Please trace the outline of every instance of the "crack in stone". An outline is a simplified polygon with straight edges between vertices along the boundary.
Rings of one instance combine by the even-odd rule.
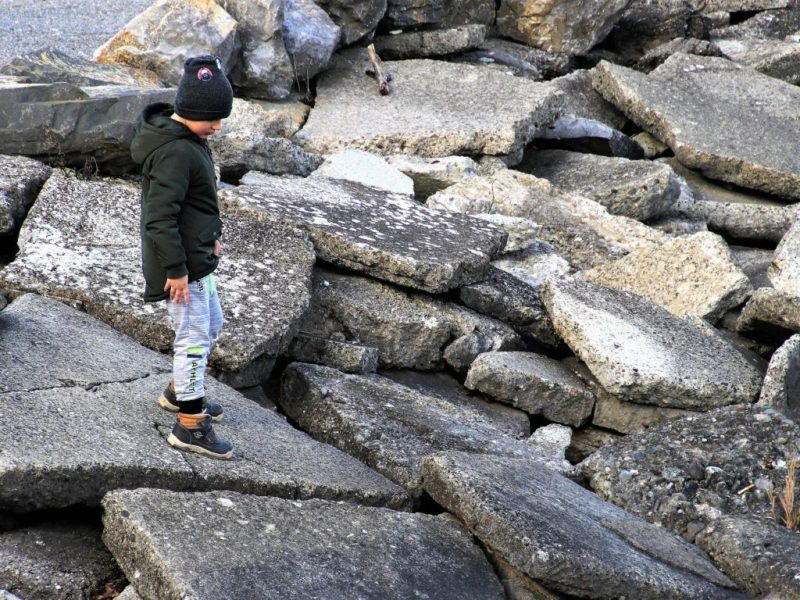
[[[92,391],[102,386],[120,383],[118,384],[132,383],[137,381],[146,379],[154,375],[158,375],[171,372],[169,368],[165,370],[153,373],[148,373],[143,376],[117,380],[89,382],[80,382],[68,379],[58,379],[64,385],[47,387],[24,389],[14,389],[0,392],[0,397],[8,394],[37,392],[48,391],[54,391],[80,387],[87,391]]]

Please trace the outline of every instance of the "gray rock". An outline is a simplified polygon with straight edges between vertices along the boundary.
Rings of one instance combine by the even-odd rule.
[[[590,4],[577,0],[548,0],[544,3],[533,0],[504,0],[497,13],[497,29],[500,34],[544,50],[575,55],[583,54],[606,37],[629,4],[629,0],[593,0]]]
[[[503,254],[513,253],[523,251],[536,242],[536,234],[538,230],[538,225],[530,219],[490,213],[481,213],[474,215],[478,218],[493,224],[505,230],[508,236],[506,244],[503,250]]]
[[[640,159],[644,157],[643,149],[634,141],[622,132],[599,121],[578,117],[568,116],[558,118],[554,123],[537,131],[535,140],[545,140],[539,143],[548,147],[554,145],[560,148],[609,156],[616,156],[631,159]]]
[[[738,39],[744,38],[765,39],[781,39],[800,31],[800,12],[794,6],[784,9],[775,9],[762,11],[739,23],[716,29],[710,32],[712,39],[727,39],[731,38]]]
[[[502,588],[483,554],[464,529],[440,517],[313,500],[300,502],[224,492],[188,494],[156,490],[127,490],[111,493],[104,501],[104,539],[130,579],[135,579],[137,588],[145,598],[253,598],[276,599],[302,596],[310,598],[363,597],[402,598],[423,595],[433,598],[504,598]],[[170,540],[188,535],[198,526],[191,521],[200,515],[214,524],[208,531],[214,542],[197,546],[192,554]]]
[[[439,451],[453,449],[477,454],[488,453],[523,457],[527,460],[544,460],[544,453],[509,436],[505,418],[497,424],[487,416],[487,410],[477,410],[474,406],[444,395],[427,395],[376,375],[350,375],[325,367],[292,362],[284,373],[280,405],[286,414],[317,439],[349,453],[400,485],[416,500],[422,494],[420,468],[422,459]]]
[[[135,589],[132,585],[128,585],[116,598],[115,600],[142,600],[141,596],[137,593]]]
[[[742,311],[736,323],[736,330],[744,335],[769,344],[781,343],[794,333],[800,333],[800,298],[771,288],[760,288],[755,290]]]
[[[611,214],[621,215],[643,221],[661,215],[676,202],[680,193],[680,185],[677,177],[669,166],[649,161],[632,161],[624,158],[599,156],[555,150],[533,152],[525,163],[525,169],[536,176],[547,179],[557,187],[569,193],[587,197],[605,206]]]
[[[100,538],[101,531],[99,527],[85,523],[63,521],[31,526],[0,534],[0,590],[8,590],[29,600],[67,600],[96,597],[105,590],[107,584],[118,586],[124,581],[124,577]]]
[[[295,95],[284,100],[278,101],[250,100],[234,98],[231,115],[224,120],[222,131],[209,139],[209,143],[213,146],[213,142],[221,135],[232,133],[244,133],[259,134],[265,137],[279,137],[290,138],[301,128],[307,117],[310,110],[309,106],[300,101],[299,96]]]
[[[241,368],[235,371],[225,371],[213,366],[208,366],[208,373],[223,383],[236,389],[250,387],[259,385],[268,379],[276,363],[276,357],[268,354],[262,354],[251,361]]]
[[[800,98],[800,89],[724,59],[676,54],[648,76],[604,61],[594,71],[593,85],[601,94],[641,127],[670,146],[679,161],[688,167],[701,170],[705,176],[789,198],[800,198],[800,159],[790,153],[774,152],[775,140],[793,138],[797,126],[793,120],[794,108]],[[761,112],[758,118],[752,118],[752,106],[757,102],[774,107],[769,113]],[[741,88],[753,91],[745,100],[741,93]],[[764,146],[757,141],[772,140]]]
[[[685,417],[698,412],[680,409],[651,406],[624,401],[601,389],[594,389],[596,400],[592,421],[593,425],[616,431],[625,434],[637,433],[671,419]]]
[[[285,98],[289,95],[295,75],[292,63],[284,45],[283,28],[285,2],[276,2],[272,0],[221,0],[220,4],[238,23],[238,30],[242,45],[242,55],[231,74],[232,82],[248,95],[252,97],[272,100]]]
[[[765,519],[751,519],[739,517],[726,517],[718,520],[698,535],[697,544],[709,554],[716,564],[753,597],[762,597],[766,594],[775,594],[771,598],[790,598],[800,596],[800,580],[796,558],[800,549],[800,540],[795,532]]]
[[[341,29],[341,45],[348,46],[359,40],[372,34],[385,13],[387,6],[387,0],[318,0],[317,4],[326,11],[331,18]]]
[[[497,268],[491,268],[486,280],[461,287],[458,295],[462,303],[480,313],[493,317],[509,324],[519,333],[529,340],[534,340],[546,346],[558,346],[560,341],[544,308],[540,294],[540,290]]]
[[[384,19],[387,26],[400,28],[441,22],[445,14],[448,0],[388,0],[386,13]]]
[[[462,52],[478,47],[483,43],[486,35],[486,25],[472,24],[449,29],[411,31],[394,35],[386,35],[377,37],[374,42],[375,47],[382,59],[389,60],[396,60],[435,57]]]
[[[800,297],[800,267],[797,258],[800,251],[800,220],[795,219],[793,224],[781,240],[775,251],[772,263],[768,269],[767,275],[774,288],[789,295]]]
[[[511,275],[526,284],[536,289],[540,288],[548,278],[553,277],[557,278],[574,271],[569,263],[557,253],[552,244],[538,240],[522,251],[504,254],[500,259],[492,261],[492,266]]]
[[[729,246],[734,263],[745,273],[749,279],[753,288],[768,287],[773,287],[767,276],[767,271],[769,266],[772,262],[774,251],[767,249],[733,245]]]
[[[602,447],[612,444],[624,436],[617,433],[591,426],[586,426],[573,431],[570,445],[567,449],[565,454],[567,459],[573,463],[577,463],[583,460]]]
[[[762,406],[771,406],[797,421],[800,417],[800,335],[795,334],[784,343],[771,357],[758,402]]]
[[[643,150],[646,158],[651,159],[661,156],[669,150],[669,148],[659,140],[646,132],[642,132],[631,137]]]
[[[315,178],[319,177],[344,180],[375,188],[391,193],[414,196],[414,183],[412,179],[389,164],[381,156],[358,150],[348,149],[329,155],[318,169],[310,175]]]
[[[442,354],[443,359],[454,371],[462,373],[467,371],[480,354],[491,351],[493,344],[491,339],[479,332],[473,330],[473,332],[463,335],[452,342],[447,346]]]
[[[60,164],[79,167],[99,167],[105,170],[130,170],[133,166],[129,148],[132,132],[131,124],[146,105],[157,102],[174,102],[175,89],[144,89],[119,86],[100,86],[81,88],[66,83],[44,84],[12,84],[0,86],[0,154],[21,154]]]
[[[16,236],[23,221],[29,209],[34,202],[45,182],[52,172],[51,168],[39,162],[24,157],[0,155],[0,238]]]
[[[282,33],[285,47],[298,81],[305,82],[310,81],[313,77],[327,68],[332,55],[339,43],[342,30],[335,24],[324,10],[311,0],[287,0],[284,6],[284,16]]]
[[[690,417],[672,420],[641,433],[633,434],[597,451],[579,465],[591,486],[600,496],[645,519],[692,539],[708,524],[725,515],[771,516],[772,509],[766,490],[781,487],[786,475],[786,458],[798,452],[798,426],[775,410],[732,405]],[[751,483],[764,479],[764,484],[757,487]]]
[[[500,579],[506,593],[508,600],[561,600],[563,596],[550,591],[545,588],[540,584],[493,553],[490,549],[484,548],[488,558],[491,560],[496,572]]]
[[[222,132],[208,141],[214,155],[215,161],[225,179],[239,177],[247,171],[259,171],[274,175],[295,175],[304,177],[310,175],[324,160],[320,157],[309,153],[288,139],[265,136],[259,133],[250,131]]]
[[[792,84],[800,83],[800,76],[798,72],[798,63],[800,63],[800,45],[795,41],[769,40],[758,40],[749,38],[741,39],[724,39],[716,40],[715,44],[720,50],[724,57],[772,77],[777,78]]]
[[[662,64],[669,58],[675,54],[681,54],[705,56],[724,56],[717,45],[702,39],[678,37],[662,44],[650,50],[638,59],[635,65],[638,70],[649,72],[653,70]]]
[[[693,313],[715,323],[725,312],[745,302],[753,290],[748,278],[735,263],[727,245],[719,236],[708,231],[669,240],[654,249],[636,250],[616,261],[602,265],[581,273],[581,278],[599,284],[634,293],[649,299],[680,317]]]
[[[611,46],[615,51],[627,59],[634,59],[661,45],[677,38],[685,38],[693,9],[692,2],[686,1],[675,2],[674,0],[633,0],[623,12],[608,38]]]
[[[545,285],[542,298],[556,331],[589,368],[605,389],[623,400],[665,407],[707,410],[713,407],[752,401],[760,389],[762,374],[730,344],[718,338],[706,335],[702,330],[675,316],[645,298],[582,281],[551,281]]]
[[[414,193],[417,198],[425,199],[436,192],[478,174],[478,166],[472,158],[459,156],[436,158],[427,158],[410,155],[395,155],[386,158],[388,163],[408,176],[414,181]]]
[[[556,77],[564,75],[570,71],[572,66],[572,58],[566,54],[547,51],[499,37],[489,37],[478,50],[464,55],[467,60],[485,62],[490,60],[507,70],[509,69],[516,75],[539,81],[544,77]]]
[[[736,598],[740,596],[728,588],[734,585],[712,565],[702,552],[679,538],[622,511],[556,472],[525,459],[446,452],[423,460],[423,481],[426,491],[440,504],[458,516],[481,541],[514,567],[553,590],[580,597],[613,598]]]
[[[564,92],[563,105],[561,117],[573,117],[600,122],[615,130],[621,129],[629,120],[612,105],[603,99],[592,87],[592,71],[579,69],[551,81],[552,85]]]
[[[549,85],[535,83],[502,73],[489,72],[474,66],[423,59],[384,63],[386,68],[393,76],[390,94],[376,101],[378,94],[374,81],[364,75],[365,54],[359,52],[342,59],[318,80],[316,103],[304,127],[294,138],[308,150],[323,154],[350,147],[387,155],[405,153],[431,157],[456,155],[506,155],[520,150],[532,139],[536,129],[553,121],[556,116],[559,93]],[[493,102],[476,112],[473,98],[488,95],[493,98]],[[359,106],[357,114],[347,107]],[[429,123],[437,123],[438,127],[430,128]]]
[[[28,83],[37,83],[44,84],[58,82],[64,82],[79,86],[116,85],[144,88],[157,88],[163,86],[160,78],[152,71],[114,64],[102,64],[69,55],[55,48],[49,47],[16,57],[0,67],[0,74],[22,77]]]
[[[550,421],[577,426],[586,423],[591,416],[594,405],[594,396],[574,373],[557,361],[542,355],[526,352],[493,352],[480,355],[471,366],[464,384],[468,389],[476,389],[497,401],[507,403],[533,415],[541,415]]]
[[[434,396],[439,397],[455,405],[463,405],[485,415],[485,420],[504,432],[510,437],[521,440],[531,435],[531,425],[528,415],[524,412],[501,403],[492,402],[484,396],[467,390],[450,374],[443,372],[420,372],[408,370],[391,370],[380,372],[381,375],[406,387],[411,388],[427,396]]]
[[[49,295],[76,305],[154,350],[170,349],[174,335],[162,304],[142,304],[144,278],[140,270],[139,207],[140,189],[130,183],[104,179],[82,181],[56,172],[50,177],[25,221],[19,237],[20,254],[0,274],[0,288],[13,295],[28,291]],[[223,212],[225,227],[225,253],[216,274],[224,295],[223,310],[226,325],[210,358],[211,367],[236,373],[262,355],[277,356],[286,348],[299,326],[299,320],[308,305],[314,254],[310,243],[300,232],[277,225],[268,224]]]
[[[785,8],[793,5],[793,0],[706,0],[705,4],[703,8],[704,12],[726,11],[731,12],[760,11],[770,9],[776,9]]]
[[[269,223],[279,223],[301,229],[309,235],[320,259],[388,281],[432,292],[440,292],[481,279],[488,268],[488,261],[505,246],[505,233],[500,229],[475,219],[422,207],[407,198],[342,180],[284,179],[276,177],[257,186],[244,186],[221,194],[221,202],[230,211]]]
[[[559,192],[546,180],[510,169],[496,171],[492,175],[472,178],[433,195],[425,202],[429,207],[466,213],[495,213],[528,218],[539,224],[538,237],[552,244],[561,255],[577,268],[583,269],[623,256],[635,248],[648,247],[666,238],[664,234],[631,219],[610,214],[602,205],[583,197]]]
[[[347,342],[332,340],[301,332],[294,339],[287,350],[287,354],[290,359],[297,361],[328,366],[347,373],[368,373],[377,371],[378,359],[378,350],[373,347]]]
[[[236,20],[216,3],[210,3],[199,0],[177,3],[166,0],[158,0],[130,21],[115,35],[95,51],[93,58],[96,62],[107,64],[122,64],[155,72],[164,81],[171,84],[177,84],[182,74],[185,60],[193,56],[210,54],[220,57],[225,71],[229,72],[236,62],[239,49],[239,40],[236,33],[242,31]],[[171,23],[167,29],[163,23]]]
[[[541,450],[546,454],[548,458],[547,463],[550,467],[566,474],[571,474],[572,467],[565,457],[566,451],[571,442],[572,429],[568,426],[555,424],[550,424],[537,428],[527,441],[528,444]]]

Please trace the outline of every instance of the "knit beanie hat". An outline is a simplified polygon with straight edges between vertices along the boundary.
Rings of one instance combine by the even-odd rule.
[[[211,121],[227,118],[232,111],[233,90],[223,70],[220,58],[207,55],[187,59],[184,64],[184,71],[179,82],[175,103],[175,112],[178,116],[195,121]]]

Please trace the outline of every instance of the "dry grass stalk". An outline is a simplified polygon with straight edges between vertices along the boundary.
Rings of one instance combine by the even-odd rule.
[[[777,522],[781,523],[791,530],[796,530],[800,529],[800,505],[795,505],[795,496],[796,474],[798,463],[797,458],[793,458],[788,461],[787,469],[787,473],[783,490],[778,494],[770,491],[768,495],[771,503],[773,519]],[[778,505],[780,508],[781,515],[776,514]]]

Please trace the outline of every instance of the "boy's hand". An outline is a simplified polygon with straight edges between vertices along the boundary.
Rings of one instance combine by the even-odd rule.
[[[218,257],[221,256],[222,250],[222,246],[219,240],[215,240],[213,250],[213,254]]]
[[[173,279],[168,278],[164,287],[164,291],[169,293],[170,300],[178,304],[182,301],[188,304],[190,296],[189,297],[188,275],[179,278]]]

